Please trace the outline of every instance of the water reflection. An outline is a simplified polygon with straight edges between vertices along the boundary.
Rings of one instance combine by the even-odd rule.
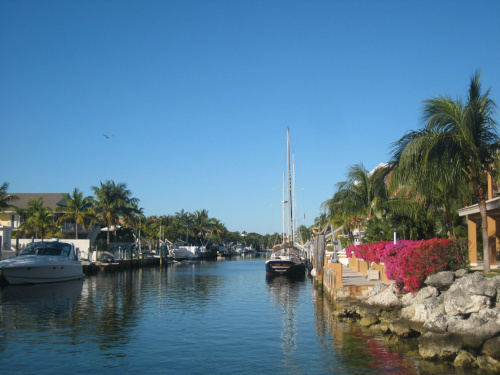
[[[196,262],[169,267],[121,271],[99,274],[81,281],[47,285],[6,287],[0,291],[0,370],[2,374],[32,373],[64,375],[73,371],[113,374],[135,373],[152,374],[166,372],[188,374],[216,373],[221,374],[244,374],[265,373],[288,374],[382,374],[389,373],[422,374],[439,373],[432,367],[432,372],[416,366],[412,357],[401,355],[399,351],[386,346],[381,338],[355,325],[334,320],[328,303],[316,293],[310,280],[298,281],[280,277],[265,279],[264,260],[256,258],[249,261]]]
[[[16,339],[18,332],[24,332],[23,339],[32,344],[36,344],[48,340],[55,343],[67,343],[75,341],[75,336],[71,334],[72,329],[78,322],[78,315],[75,310],[75,306],[81,298],[83,280],[75,280],[62,283],[6,286],[0,290],[0,338],[0,352],[6,349],[7,339]]]
[[[392,374],[404,372],[406,374],[419,374],[418,367],[418,363],[414,360],[396,351],[392,351],[385,345],[382,337],[373,332],[362,329],[357,323],[343,322],[338,320],[333,317],[329,302],[321,297],[321,295],[317,295],[315,301],[316,327],[318,335],[321,339],[323,345],[329,349],[333,349],[337,361],[342,362],[336,366],[338,367],[349,369],[349,373],[373,373]]]
[[[294,353],[297,348],[297,335],[298,333],[296,321],[296,311],[300,288],[304,280],[299,280],[282,276],[273,276],[271,277],[266,277],[267,288],[272,298],[273,306],[282,313],[281,336],[282,341],[281,346],[284,357],[283,364],[287,374],[302,373],[299,361],[295,358]]]

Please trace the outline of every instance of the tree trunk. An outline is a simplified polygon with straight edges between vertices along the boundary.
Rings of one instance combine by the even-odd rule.
[[[490,254],[489,245],[488,228],[487,217],[486,200],[483,195],[479,201],[479,210],[481,215],[482,225],[483,252],[483,261],[484,263],[483,270],[485,273],[491,271],[490,266]]]

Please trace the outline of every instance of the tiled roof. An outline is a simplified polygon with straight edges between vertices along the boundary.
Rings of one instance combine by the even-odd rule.
[[[62,197],[67,195],[67,193],[9,193],[9,195],[15,196],[19,198],[10,202],[12,206],[23,209],[27,209],[28,205],[28,201],[37,199],[41,197],[43,198],[43,206],[52,208],[54,210],[58,207],[63,206],[67,206],[66,200]],[[10,211],[9,209],[5,211]]]

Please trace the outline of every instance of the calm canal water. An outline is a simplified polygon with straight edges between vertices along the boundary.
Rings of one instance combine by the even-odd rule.
[[[336,322],[332,319],[328,304],[316,295],[310,279],[294,282],[280,278],[265,280],[264,257],[256,256],[250,259],[199,262],[111,273],[101,273],[81,281],[46,285],[24,286],[8,286],[0,291],[0,371],[1,375],[22,373],[53,374],[83,373],[112,374],[291,374],[421,374],[450,373],[451,368],[439,369],[434,366],[420,362],[415,355],[402,354],[385,346],[382,339],[360,330],[359,325]]]

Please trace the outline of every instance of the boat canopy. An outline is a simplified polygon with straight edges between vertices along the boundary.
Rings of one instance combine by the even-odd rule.
[[[65,256],[69,256],[71,251],[71,244],[66,243],[54,242],[32,242],[27,245],[20,255],[36,255]]]

